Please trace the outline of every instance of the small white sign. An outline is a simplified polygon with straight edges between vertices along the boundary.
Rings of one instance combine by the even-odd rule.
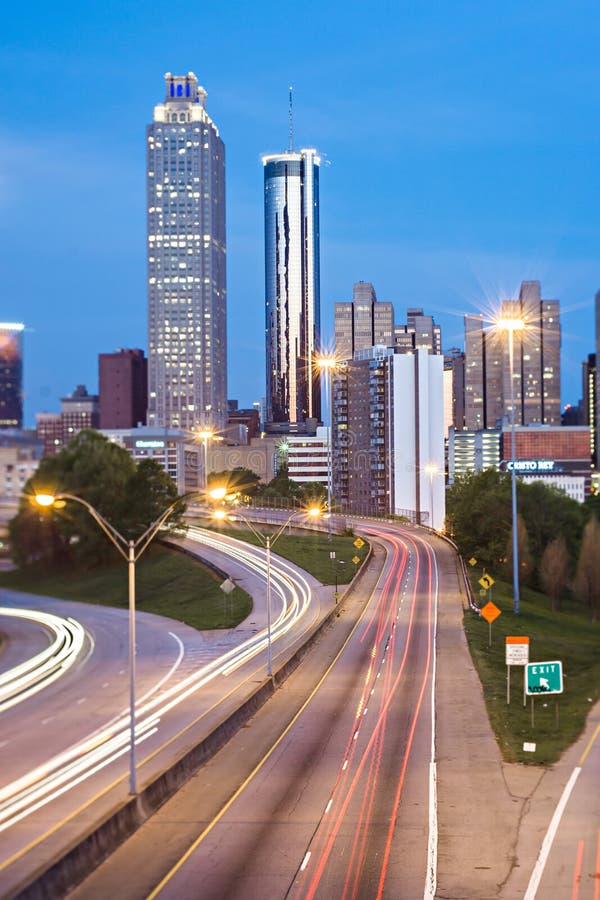
[[[536,750],[536,743],[524,742],[523,745],[523,751],[528,752],[535,752]]]
[[[520,644],[506,643],[506,665],[524,666],[528,664],[529,660],[529,644]]]

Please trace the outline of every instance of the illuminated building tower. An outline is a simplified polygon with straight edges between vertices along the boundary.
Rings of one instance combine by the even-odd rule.
[[[22,340],[24,325],[20,323],[0,323],[0,429],[21,429],[23,422],[23,363]]]
[[[368,349],[375,345],[392,346],[394,331],[394,312],[392,302],[378,302],[373,285],[368,282],[359,282],[354,284],[352,301],[336,302],[334,308],[334,327],[335,355],[338,360],[352,359],[356,351]]]
[[[148,343],[148,425],[191,430],[196,426],[221,428],[227,419],[225,180],[225,150],[217,129],[205,110],[206,94],[193,73],[179,77],[167,73],[165,101],[154,108],[154,121],[147,129]]]
[[[516,318],[524,320],[525,328],[514,335],[514,368],[515,420],[517,425],[560,425],[560,346],[561,342],[559,301],[542,299],[539,281],[522,282],[518,300],[503,300],[499,318]],[[465,323],[465,427],[469,429],[494,428],[510,417],[510,369],[508,359],[508,343],[504,334],[495,327],[485,329],[481,315],[466,315]]]
[[[320,419],[320,382],[313,363],[314,355],[320,348],[319,200],[319,158],[313,148],[263,157],[265,202],[265,285],[266,317],[266,425],[287,424],[300,427],[308,418]]]

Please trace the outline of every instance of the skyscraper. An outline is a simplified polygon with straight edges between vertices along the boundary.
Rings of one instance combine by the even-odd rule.
[[[192,430],[196,427],[223,427],[227,418],[226,350],[225,150],[217,129],[205,110],[207,94],[193,73],[177,76],[166,73],[166,99],[154,109],[153,123],[147,127],[148,340],[148,425]]]
[[[542,300],[539,281],[522,282],[518,299],[502,301],[500,318],[519,318],[525,322],[525,329],[514,333],[514,351],[515,422],[519,425],[543,424],[560,426],[560,346],[561,338],[558,300]],[[465,318],[465,427],[470,429],[495,428],[502,420],[510,417],[510,371],[508,359],[508,343],[504,333],[495,328],[484,329],[482,316],[468,314]]]
[[[378,302],[372,283],[360,281],[353,285],[353,301],[336,302],[334,308],[334,328],[335,354],[338,359],[351,359],[356,351],[372,348],[375,344],[390,347],[393,343],[394,325],[394,312],[392,302]]]
[[[99,353],[99,417],[101,429],[124,429],[146,424],[147,404],[147,360],[142,349],[120,349],[112,353]]]
[[[298,425],[310,418],[320,418],[320,381],[313,363],[315,353],[320,350],[319,201],[319,158],[314,149],[304,149],[297,153],[290,151],[282,154],[263,157],[265,202],[265,289],[266,311],[266,424],[283,423]]]
[[[22,429],[23,419],[23,363],[22,340],[24,325],[20,323],[0,323],[0,429],[15,428]]]

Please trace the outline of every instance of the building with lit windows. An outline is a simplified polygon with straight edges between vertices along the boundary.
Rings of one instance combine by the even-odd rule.
[[[207,94],[193,73],[178,76],[166,73],[166,99],[155,107],[153,122],[147,129],[147,255],[148,287],[148,421],[149,426],[191,430],[197,427],[223,428],[227,419],[225,178],[225,149],[216,127],[205,108]]]
[[[567,495],[581,503],[589,496],[591,484],[590,428],[585,426],[564,426],[560,427],[540,426],[516,427],[515,432],[515,466],[518,478],[526,482],[540,481],[564,491]],[[512,471],[511,428],[503,428],[501,438],[501,471]]]
[[[23,422],[23,349],[22,345],[24,325],[20,323],[0,323],[0,429],[21,429]]]
[[[161,466],[172,479],[180,494],[198,490],[201,483],[202,447],[187,434],[175,429],[163,429],[143,426],[135,429],[104,429],[100,432],[114,443],[118,444],[128,451],[133,460],[137,463],[150,458]]]
[[[319,158],[314,148],[264,157],[266,345],[266,429],[278,424],[301,426],[308,419],[320,419],[320,379],[314,363],[315,354],[320,351]]]
[[[514,332],[514,366],[515,422],[519,425],[560,425],[561,417],[560,394],[560,354],[561,336],[558,300],[542,300],[540,282],[527,280],[521,284],[519,299],[502,301],[499,318],[521,318],[525,324],[524,330]],[[485,329],[482,315],[466,315],[465,320],[465,427],[475,430],[494,428],[510,417],[510,373],[507,334],[494,326]]]
[[[500,453],[501,433],[500,429],[489,429],[473,430],[450,427],[448,434],[448,481],[451,485],[456,478],[488,469],[500,469]]]
[[[334,304],[334,353],[337,360],[353,359],[355,351],[369,349],[375,345],[392,346],[394,334],[394,310],[391,302],[377,300],[375,290],[371,282],[361,282],[354,283],[352,301],[339,301]]]

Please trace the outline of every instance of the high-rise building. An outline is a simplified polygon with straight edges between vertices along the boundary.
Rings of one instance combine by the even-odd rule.
[[[514,366],[515,423],[519,425],[547,424],[560,425],[560,321],[558,300],[542,300],[539,281],[522,282],[518,300],[503,300],[499,318],[517,318],[524,321],[525,329],[513,333]],[[465,427],[470,429],[495,428],[500,422],[511,420],[510,401],[511,391],[508,340],[505,332],[495,327],[485,329],[481,315],[466,315],[465,323]]]
[[[148,425],[189,430],[198,427],[223,427],[227,417],[225,178],[225,149],[216,127],[205,108],[207,94],[193,73],[181,76],[166,73],[166,99],[155,107],[153,121],[147,128],[148,350]]]
[[[308,419],[320,419],[320,379],[314,363],[314,356],[320,349],[319,196],[319,172],[320,160],[314,149],[264,156],[266,349],[266,425],[279,424],[301,425]]]
[[[23,422],[23,363],[22,340],[24,325],[20,323],[0,323],[0,429],[21,429]]]
[[[443,360],[440,354],[432,354],[424,347],[409,353],[395,352],[394,348],[376,347],[356,352],[354,358],[336,369],[333,378],[333,417],[332,446],[333,494],[340,505],[356,513],[405,515],[413,521],[442,529],[445,518],[443,396]]]
[[[394,326],[394,312],[392,303],[378,301],[372,283],[360,281],[353,285],[353,300],[336,302],[334,306],[334,329],[335,355],[338,360],[351,359],[356,351],[368,349],[375,345],[391,346],[393,342]]]
[[[100,429],[124,429],[146,424],[147,400],[147,360],[142,349],[120,349],[113,353],[99,354],[99,405]]]
[[[99,395],[90,395],[84,385],[78,385],[71,395],[61,398],[61,416],[63,431],[63,441],[65,445],[77,434],[84,429],[97,429],[99,425]]]
[[[597,393],[598,387],[597,358],[595,353],[588,355],[587,361],[583,362],[583,395],[581,403],[583,419],[582,424],[590,426],[590,443],[592,466],[598,468],[598,416]]]
[[[397,325],[394,330],[394,345],[403,352],[409,352],[421,348],[425,349],[432,354],[441,354],[441,327],[435,324],[433,317],[425,314],[422,308],[408,308],[407,313],[407,323],[403,325]]]

